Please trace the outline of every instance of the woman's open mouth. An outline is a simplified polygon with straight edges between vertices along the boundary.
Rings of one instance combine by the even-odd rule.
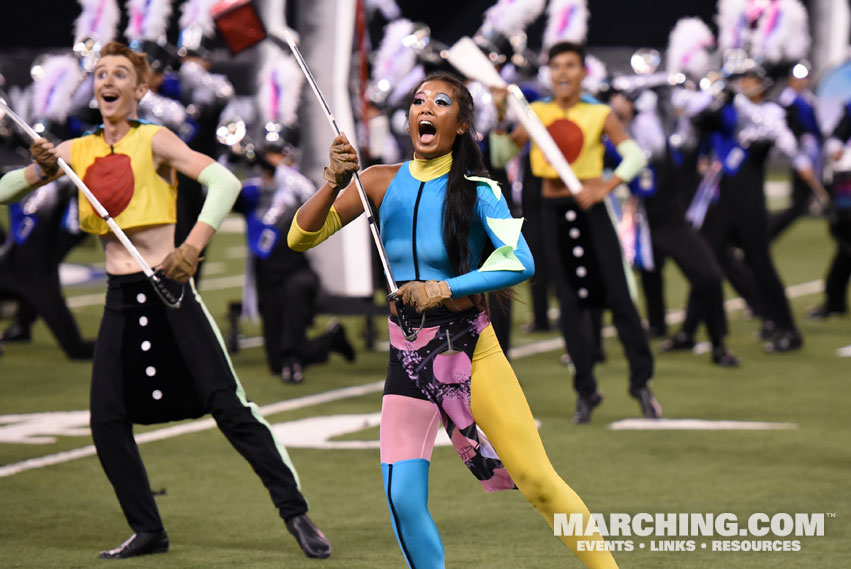
[[[423,143],[427,144],[433,141],[435,137],[436,133],[436,127],[429,121],[424,120],[419,122],[418,127],[418,132],[420,139]]]
[[[106,102],[110,102],[110,103],[115,101],[118,99],[118,95],[111,94],[109,95],[103,95],[102,99]]]

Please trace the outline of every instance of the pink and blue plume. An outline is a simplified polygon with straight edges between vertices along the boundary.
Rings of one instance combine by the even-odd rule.
[[[408,19],[400,19],[385,26],[383,38],[373,60],[371,84],[371,90],[376,91],[375,95],[382,94],[386,95],[410,73],[417,63],[417,53],[415,47],[410,43],[409,39],[415,28],[414,24]]]
[[[304,75],[295,60],[281,51],[278,56],[264,66],[260,71],[257,97],[259,114],[259,118],[262,123],[272,122],[281,124],[288,127],[293,126],[296,122],[301,90],[304,79]]]
[[[49,119],[59,122],[65,121],[71,109],[73,96],[85,76],[76,58],[71,55],[50,55],[40,64],[42,73],[33,86],[33,96],[31,106],[31,117]]]
[[[545,50],[556,43],[565,41],[583,44],[586,38],[589,13],[586,0],[551,0],[547,10],[547,22],[544,33],[543,46]]]
[[[683,73],[695,78],[700,78],[710,71],[711,63],[711,52],[715,45],[715,37],[707,24],[697,17],[686,17],[677,21],[669,36],[668,46],[666,52],[666,69],[669,74]]]
[[[172,9],[172,0],[129,0],[126,5],[128,16],[128,25],[125,31],[125,35],[129,41],[141,41],[146,40],[154,42],[164,39]]]
[[[545,7],[546,0],[497,0],[499,1],[485,11],[482,29],[488,31],[492,30],[508,37],[522,31],[542,13]]]
[[[179,25],[180,29],[186,29],[192,26],[199,26],[203,31],[204,36],[209,37],[213,35],[214,31],[214,25],[210,11],[211,8],[218,0],[188,0],[181,6],[181,16],[179,20]]]
[[[88,36],[94,37],[102,46],[115,38],[121,14],[117,0],[78,0],[82,10],[80,14],[75,21],[74,28],[74,37],[75,41]]]

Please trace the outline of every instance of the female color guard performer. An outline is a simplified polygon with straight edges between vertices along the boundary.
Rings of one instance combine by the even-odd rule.
[[[423,312],[426,320],[415,341],[405,340],[392,304],[390,322],[391,353],[383,399],[380,438],[382,470],[392,525],[408,565],[415,569],[443,569],[445,550],[427,507],[429,465],[438,423],[442,422],[461,457],[488,492],[517,487],[552,526],[555,513],[589,513],[581,499],[556,473],[548,459],[521,388],[498,343],[483,307],[482,293],[506,288],[529,278],[534,272],[532,257],[520,231],[522,220],[512,219],[498,185],[483,176],[482,159],[474,138],[472,99],[468,90],[454,75],[440,73],[429,76],[414,89],[407,114],[415,159],[401,164],[371,166],[361,174],[363,186],[380,219],[381,235],[395,277],[404,282],[399,290],[409,321],[419,322]],[[348,185],[359,166],[356,151],[342,134],[331,143],[330,164],[323,173],[327,183],[297,212],[287,241],[295,250],[305,250],[316,245],[364,212],[356,188]],[[576,537],[565,535],[562,539],[589,568],[614,568],[616,564],[609,551],[578,551]],[[493,253],[485,259],[484,251],[493,248]]]

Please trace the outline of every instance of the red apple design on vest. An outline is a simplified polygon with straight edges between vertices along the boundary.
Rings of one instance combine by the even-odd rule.
[[[569,163],[573,163],[578,158],[584,143],[584,137],[582,129],[574,122],[566,118],[560,118],[551,123],[547,128],[559,148]]]
[[[108,212],[111,217],[116,217],[128,206],[133,196],[135,183],[130,157],[124,154],[112,153],[105,156],[96,158],[86,171],[83,181]]]

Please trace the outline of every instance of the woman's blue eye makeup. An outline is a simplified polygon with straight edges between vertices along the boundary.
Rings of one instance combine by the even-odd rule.
[[[433,99],[435,103],[440,106],[452,106],[453,102],[452,98],[448,95],[444,93],[438,93]],[[423,94],[416,94],[412,100],[412,105],[421,105],[425,103],[426,96]]]

